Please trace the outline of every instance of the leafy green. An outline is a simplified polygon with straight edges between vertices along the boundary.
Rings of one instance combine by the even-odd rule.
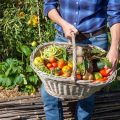
[[[5,73],[6,77],[7,76],[14,74],[17,74],[23,71],[23,69],[21,65],[24,64],[22,62],[17,60],[17,59],[8,58],[8,59],[5,60],[7,61],[0,63],[1,69],[1,73]]]
[[[99,60],[103,63],[108,67],[111,68],[112,67],[112,63],[105,57],[103,57]]]
[[[14,85],[16,86],[17,85],[22,86],[27,84],[27,81],[24,75],[22,74],[21,73],[18,77],[17,75],[14,81]]]
[[[84,67],[85,65],[85,70],[89,70],[88,69],[90,65],[88,59],[84,59],[83,61]]]
[[[37,85],[38,84],[38,80],[39,80],[37,76],[35,75],[31,75],[33,76],[29,76],[29,80],[32,84]]]
[[[32,89],[38,85],[40,85],[38,79],[38,77],[36,75],[32,74],[32,68],[31,70],[30,65],[27,65],[25,71],[26,69],[26,73],[25,75],[24,70],[22,66],[23,64],[22,62],[16,59],[9,58],[8,60],[7,58],[5,62],[1,62],[0,65],[1,70],[0,73],[0,86],[1,86],[8,89],[15,88],[13,87],[18,86],[20,90],[23,86],[29,85],[28,84],[33,86],[33,88]]]
[[[104,51],[100,51],[102,50],[95,47],[92,47],[91,51],[92,55],[99,57],[104,56],[106,56],[106,53],[108,52]]]
[[[83,74],[84,76],[86,69],[85,68],[85,64],[83,63],[79,63],[78,62],[77,67],[79,70],[82,76]]]
[[[11,78],[4,75],[0,75],[0,85],[4,87],[8,87],[7,88],[11,86],[12,84]]]
[[[31,73],[33,71],[30,65],[27,65],[26,68],[26,72]]]
[[[35,93],[36,92],[36,88],[34,86],[30,85],[26,85],[22,87],[21,86],[21,91],[26,92],[30,94],[31,93]]]
[[[28,46],[24,45],[20,46],[20,47],[22,51],[26,56],[30,56],[31,52],[31,50]]]

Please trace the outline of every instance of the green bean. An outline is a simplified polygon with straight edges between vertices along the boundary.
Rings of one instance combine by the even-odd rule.
[[[48,59],[52,56],[54,56],[58,59],[64,58],[68,58],[64,56],[67,56],[67,52],[65,47],[61,46],[52,45],[44,49],[43,54],[44,58]]]

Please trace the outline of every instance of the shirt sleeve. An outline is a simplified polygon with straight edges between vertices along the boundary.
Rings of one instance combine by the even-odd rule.
[[[107,9],[108,21],[109,27],[110,27],[115,24],[118,23],[120,23],[120,0],[109,0],[108,2]]]
[[[49,11],[53,9],[56,9],[58,5],[58,0],[44,0],[44,15],[47,16],[48,16]]]

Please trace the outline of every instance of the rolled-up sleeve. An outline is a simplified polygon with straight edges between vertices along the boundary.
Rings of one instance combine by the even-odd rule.
[[[44,15],[47,16],[48,16],[49,11],[53,9],[56,9],[58,5],[58,0],[44,0]]]
[[[108,3],[107,10],[108,18],[108,22],[110,28],[111,26],[117,23],[120,23],[120,0],[109,0]]]

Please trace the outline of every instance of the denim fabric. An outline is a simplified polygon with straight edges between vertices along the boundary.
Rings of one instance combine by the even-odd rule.
[[[46,92],[43,84],[42,83],[41,90],[41,94],[42,100],[44,104],[44,109],[46,117],[46,120],[64,120],[63,117],[63,113],[62,104],[59,98],[54,97],[50,95]]]
[[[41,94],[44,105],[44,109],[46,116],[46,120],[63,120],[63,113],[62,104],[60,99],[52,96],[48,94],[45,90],[43,85],[42,84],[41,90]],[[95,95],[94,94],[89,97],[82,100],[78,100],[76,107],[75,114],[76,112],[75,116],[75,120],[89,120],[91,119],[91,115],[93,111],[94,105],[94,97]],[[90,44],[98,46],[106,50],[108,49],[108,40],[107,42],[108,37],[106,33],[105,34],[97,35],[99,36],[92,37],[89,39],[81,41],[78,43],[76,44]],[[58,42],[67,42],[68,40],[60,35],[58,33],[55,38],[55,41]]]
[[[109,49],[108,48],[108,35],[105,33],[97,36],[95,36],[90,38],[76,43],[79,44],[90,44],[95,45],[104,49],[105,50]],[[58,33],[55,37],[55,42],[68,42],[68,39],[62,36]]]

